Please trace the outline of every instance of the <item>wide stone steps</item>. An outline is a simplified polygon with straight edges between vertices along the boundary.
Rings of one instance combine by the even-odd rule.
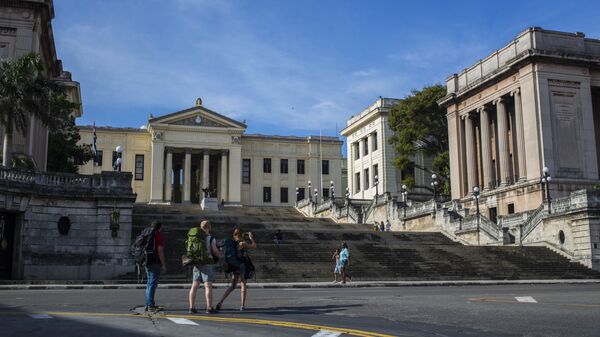
[[[312,281],[327,281],[333,279],[334,262],[332,258],[333,250],[345,242],[349,245],[351,253],[351,273],[355,280],[418,280],[501,279],[596,278],[600,278],[600,274],[542,247],[496,246],[464,246],[450,240],[440,233],[428,232],[373,232],[370,225],[340,224],[321,219],[308,219],[292,208],[264,208],[258,207],[227,209],[217,212],[203,212],[193,207],[175,207],[135,206],[133,217],[133,237],[154,220],[163,221],[169,272],[163,279],[170,282],[187,282],[191,277],[190,269],[181,267],[180,258],[184,251],[187,230],[207,218],[213,225],[213,235],[219,239],[230,237],[236,225],[246,231],[253,231],[259,249],[249,251],[256,268],[256,280],[265,282]],[[273,234],[280,229],[283,235],[283,243],[278,245],[273,242]],[[224,281],[224,273],[218,273],[219,279]]]

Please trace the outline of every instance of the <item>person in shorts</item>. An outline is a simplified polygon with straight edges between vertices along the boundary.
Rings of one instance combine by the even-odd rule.
[[[204,285],[206,306],[206,313],[211,314],[216,312],[212,305],[212,285],[215,280],[215,274],[214,265],[210,264],[193,266],[193,282],[189,294],[189,314],[197,313],[197,310],[195,306],[196,293],[201,281]],[[210,234],[211,226],[210,222],[205,220],[201,222],[200,228],[207,234],[206,239],[206,246],[209,251],[209,255],[215,260],[220,257],[220,253],[217,247],[215,238]]]

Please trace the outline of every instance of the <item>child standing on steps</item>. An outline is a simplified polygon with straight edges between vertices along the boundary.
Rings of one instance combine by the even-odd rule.
[[[333,258],[331,258],[335,261],[334,276],[334,281],[332,282],[337,283],[338,281],[338,275],[342,274],[341,273],[341,269],[339,261],[340,254],[340,250],[339,248],[334,251]]]

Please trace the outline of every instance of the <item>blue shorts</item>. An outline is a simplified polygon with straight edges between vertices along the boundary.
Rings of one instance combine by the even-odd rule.
[[[203,283],[210,282],[214,282],[216,278],[215,275],[214,265],[202,265],[200,266],[194,266],[193,271],[193,281],[202,281]]]

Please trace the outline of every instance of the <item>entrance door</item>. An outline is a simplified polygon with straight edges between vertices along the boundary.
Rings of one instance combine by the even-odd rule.
[[[12,266],[13,262],[14,238],[14,214],[6,213],[0,213],[0,279],[11,279]]]

